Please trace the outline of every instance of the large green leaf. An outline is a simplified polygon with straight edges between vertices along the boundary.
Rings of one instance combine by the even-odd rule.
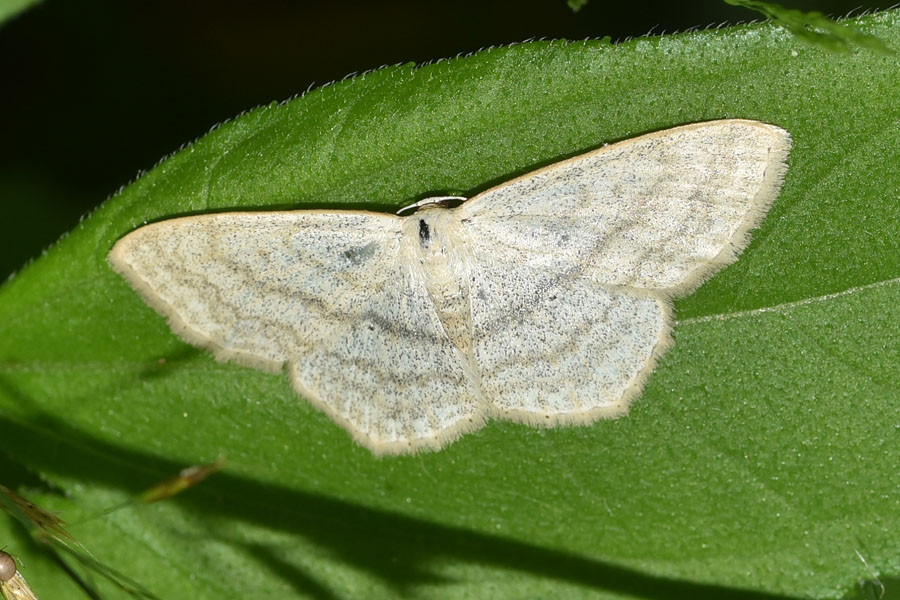
[[[243,115],[166,160],[106,203],[49,252],[0,289],[0,436],[13,470],[3,470],[6,485],[29,484],[34,498],[72,522],[121,502],[188,464],[228,457],[228,468],[196,489],[166,502],[121,510],[71,526],[71,532],[103,561],[165,598],[387,597],[402,593],[417,597],[690,597],[842,596],[861,579],[900,574],[900,422],[898,308],[900,301],[900,172],[897,168],[900,64],[895,56],[873,52],[827,53],[770,25],[759,24],[627,42],[538,42],[493,49],[419,68],[409,65],[382,69]],[[105,263],[114,240],[148,220],[212,210],[289,207],[398,207],[430,194],[476,192],[499,181],[598,145],[669,126],[723,117],[753,118],[789,129],[795,142],[783,192],[741,259],[677,305],[675,341],[627,417],[583,427],[542,430],[496,422],[436,453],[377,460],[291,391],[287,378],[220,363],[179,341]],[[67,577],[5,521],[0,534],[27,562],[26,575],[46,597],[77,597]],[[887,12],[850,23],[900,48],[900,12]],[[111,598],[124,593],[100,582]]]

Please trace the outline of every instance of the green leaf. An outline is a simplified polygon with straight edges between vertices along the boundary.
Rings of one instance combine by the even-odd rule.
[[[897,308],[900,301],[899,63],[892,57],[865,50],[837,54],[807,45],[773,24],[757,24],[627,42],[538,42],[494,49],[418,68],[408,65],[382,69],[247,113],[167,159],[106,203],[56,246],[0,289],[0,440],[7,456],[53,486],[38,487],[15,475],[3,482],[69,520],[68,530],[100,560],[164,598],[355,597],[760,597],[756,593],[831,598],[850,592],[859,580],[900,574],[900,371]],[[181,342],[105,263],[114,240],[147,221],[211,210],[320,207],[393,209],[429,195],[475,192],[541,165],[611,142],[675,125],[725,117],[758,119],[785,127],[795,138],[784,190],[741,258],[677,305],[676,339],[627,417],[588,426],[542,430],[498,421],[434,454],[376,459],[290,389],[287,378],[220,363]],[[226,456],[225,470],[171,500],[87,518],[132,498],[187,465],[211,461]],[[27,559],[30,583],[45,597],[76,598],[71,582],[1,518],[0,542]],[[900,11],[854,19],[850,24],[896,48],[900,42]],[[126,594],[87,572],[84,576],[113,599]]]
[[[42,0],[0,0],[0,26],[28,8],[40,2]]]

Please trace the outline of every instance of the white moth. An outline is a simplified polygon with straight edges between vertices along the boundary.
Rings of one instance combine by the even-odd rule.
[[[142,227],[118,240],[108,261],[187,342],[211,350],[218,359],[276,372],[286,366],[294,388],[376,454],[400,454],[439,448],[494,416],[535,425],[580,424],[624,414],[671,340],[671,298],[686,294],[717,270],[734,261],[776,197],[784,176],[791,138],[784,129],[751,120],[722,120],[678,127],[623,141],[547,166],[488,190],[451,209],[438,198],[419,202],[409,217],[361,211],[318,210],[211,214],[168,220]]]

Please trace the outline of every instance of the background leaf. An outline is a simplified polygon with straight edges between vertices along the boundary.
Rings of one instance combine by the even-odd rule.
[[[31,6],[36,4],[41,0],[0,0],[0,24],[2,24],[25,10]]]
[[[879,52],[891,52],[877,37],[868,35],[856,29],[839,23],[817,11],[806,12],[799,10],[787,8],[775,3],[756,0],[723,0],[730,4],[740,6],[756,11],[796,36],[812,44],[834,51],[845,51],[851,47],[861,46]]]
[[[32,499],[61,512],[72,533],[101,559],[166,598],[349,596],[481,597],[542,596],[840,597],[860,579],[898,574],[900,422],[897,390],[898,217],[897,60],[869,51],[835,54],[809,47],[771,25],[753,25],[626,42],[538,42],[490,50],[420,68],[393,66],[323,88],[285,104],[264,106],[220,127],[128,186],[0,291],[0,428],[4,447],[33,487]],[[219,363],[179,341],[104,262],[114,240],[148,220],[212,210],[325,206],[394,208],[436,193],[472,193],[533,168],[610,142],[674,125],[723,117],[755,118],[788,128],[795,140],[784,191],[741,259],[677,305],[676,340],[627,418],[586,427],[543,430],[496,422],[437,453],[377,460],[291,391],[286,378]],[[213,461],[222,453],[229,459],[225,471],[171,501],[121,510],[101,519],[81,519],[129,499],[188,464]],[[54,565],[32,552],[28,576],[38,593],[76,597]],[[892,11],[851,22],[896,50],[900,41],[900,13]],[[0,525],[2,539],[23,539],[8,523]],[[110,598],[123,594],[98,581]]]

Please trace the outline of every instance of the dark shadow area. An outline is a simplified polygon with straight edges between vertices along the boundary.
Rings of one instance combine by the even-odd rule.
[[[177,502],[181,508],[200,517],[211,514],[297,534],[358,569],[369,572],[395,588],[399,594],[410,593],[419,583],[439,584],[443,579],[430,568],[446,560],[484,565],[618,593],[625,593],[659,600],[689,598],[697,599],[774,600],[785,596],[656,577],[602,561],[494,535],[429,522],[310,493],[274,486],[231,474],[226,471],[217,473],[198,487],[167,501]],[[27,453],[30,466],[117,488],[136,496],[149,486],[178,472],[184,465],[112,445],[75,430],[52,416],[45,416],[25,424],[0,417],[0,439],[4,450],[12,456]],[[333,598],[326,583],[317,581],[315,576],[279,558],[278,552],[254,545],[248,549],[296,589],[320,598]],[[241,545],[241,540],[224,540]]]
[[[339,597],[334,594],[314,577],[295,564],[285,561],[280,553],[269,547],[257,544],[249,545],[237,541],[233,544],[242,546],[270,568],[275,573],[285,581],[289,582],[291,586],[297,593],[321,600],[339,600]]]

